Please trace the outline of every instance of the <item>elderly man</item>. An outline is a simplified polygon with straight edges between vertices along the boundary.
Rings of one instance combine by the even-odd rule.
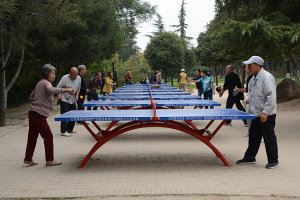
[[[264,139],[265,145],[268,161],[266,168],[271,169],[279,165],[278,158],[278,149],[276,137],[274,130],[275,126],[275,122],[277,109],[276,100],[276,89],[275,80],[274,76],[262,68],[264,61],[261,57],[257,56],[253,56],[248,60],[243,62],[244,64],[248,64],[250,72],[253,74],[253,78],[249,82],[247,95],[244,101],[244,105],[249,104],[249,110],[248,112],[256,116],[256,119],[252,120],[249,133],[249,143],[243,159],[237,161],[237,164],[255,164],[256,159],[255,158],[259,149],[261,142],[262,136]]]
[[[235,88],[241,88],[242,86],[241,81],[239,77],[235,72],[234,74],[234,68],[232,65],[228,65],[226,68],[226,74],[225,79],[224,86],[222,90],[219,94],[219,95],[221,98],[225,90],[228,90],[228,97],[226,103],[226,108],[232,108],[234,104],[236,105],[237,109],[242,111],[245,112],[246,112],[245,108],[242,105],[241,100],[245,99],[243,93],[240,93],[234,94],[234,92],[233,92]],[[227,120],[225,124],[226,125],[231,126],[231,120]],[[245,126],[247,126],[247,121],[245,120],[243,120]]]
[[[78,71],[76,67],[72,67],[69,74],[63,76],[59,82],[57,86],[57,88],[70,88],[74,89],[75,94],[70,94],[66,93],[60,94],[58,96],[58,100],[61,100],[60,103],[61,114],[65,113],[71,110],[76,110],[76,106],[75,102],[79,101],[78,100],[80,90],[81,86],[81,79],[78,75]],[[61,122],[61,135],[64,136],[69,137],[72,135],[69,133],[74,133],[73,130],[75,123],[76,122]]]
[[[86,73],[86,66],[84,65],[79,65],[78,68],[78,76],[80,77],[81,81],[81,85],[79,95],[78,101],[77,102],[78,110],[84,110],[84,107],[82,105],[84,102],[86,94],[87,93],[89,92],[89,89],[87,89],[86,84],[84,78],[84,77]]]

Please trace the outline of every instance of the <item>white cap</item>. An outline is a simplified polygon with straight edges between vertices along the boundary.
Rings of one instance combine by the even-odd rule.
[[[260,56],[253,56],[251,57],[250,58],[250,59],[246,61],[243,61],[243,64],[249,64],[256,63],[260,65],[261,67],[263,65],[264,61]]]
[[[186,69],[181,69],[181,72],[184,72],[185,70]]]

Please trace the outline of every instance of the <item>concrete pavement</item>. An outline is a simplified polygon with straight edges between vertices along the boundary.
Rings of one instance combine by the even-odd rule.
[[[211,142],[218,148],[232,165],[226,168],[210,149],[193,137],[174,130],[159,128],[140,129],[123,134],[112,140],[99,149],[83,169],[76,168],[95,142],[82,125],[77,125],[74,130],[78,131],[69,138],[60,136],[59,131],[59,122],[54,121],[55,114],[49,117],[48,121],[54,134],[55,159],[64,163],[60,166],[50,167],[45,167],[44,145],[40,136],[38,142],[34,156],[34,160],[38,162],[39,166],[27,167],[22,166],[27,139],[28,125],[24,125],[0,127],[0,198],[61,198],[111,196],[124,196],[135,197],[141,195],[193,195],[249,196],[278,197],[293,197],[300,198],[300,150],[299,146],[300,140],[299,110],[282,110],[278,112],[276,131],[278,139],[280,167],[270,170],[264,168],[267,162],[265,150],[263,142],[257,157],[257,165],[235,165],[236,160],[241,159],[247,146],[248,138],[242,136],[248,131],[243,125],[242,121],[233,121],[233,127],[223,127]],[[195,122],[199,126],[204,125],[204,122]],[[224,104],[225,99],[216,99]],[[101,123],[105,127],[108,123]]]

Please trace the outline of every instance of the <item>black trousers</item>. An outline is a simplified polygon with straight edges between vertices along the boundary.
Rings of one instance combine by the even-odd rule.
[[[74,103],[75,104],[70,104],[66,102],[62,101],[61,100],[60,107],[60,113],[62,114],[67,112],[71,110],[76,110],[76,104]],[[73,131],[74,125],[75,125],[75,121],[71,121],[67,122],[68,121],[62,121],[61,124],[61,133],[65,133],[67,131],[71,131],[69,132]]]
[[[88,93],[87,100],[90,101],[95,100],[99,100],[98,95],[97,93]],[[97,106],[96,105],[93,109],[93,110],[97,110]],[[91,110],[91,107],[88,107],[87,110]]]
[[[258,152],[261,142],[263,136],[264,140],[268,161],[268,163],[274,163],[278,162],[278,149],[276,136],[274,131],[275,125],[276,114],[268,116],[267,120],[264,124],[260,122],[260,117],[256,117],[256,119],[252,120],[250,129],[249,134],[249,144],[244,156],[245,159],[254,160]]]
[[[246,112],[246,111],[240,101],[241,99],[235,96],[228,96],[226,104],[226,108],[231,108],[229,109],[233,108],[234,103],[235,104],[238,110],[245,112]],[[243,120],[243,121],[245,125],[247,124],[247,120]],[[231,120],[227,120],[226,124],[227,123],[231,123]]]
[[[84,98],[79,98],[77,102],[77,109],[80,110],[84,110],[84,107],[82,106],[84,102],[85,98],[85,96],[82,97]]]

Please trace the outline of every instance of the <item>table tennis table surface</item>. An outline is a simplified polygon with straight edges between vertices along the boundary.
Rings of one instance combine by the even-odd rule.
[[[149,109],[144,110],[90,110],[82,111],[84,110],[73,110],[63,114],[55,118],[55,121],[151,121],[153,118],[153,110]],[[238,110],[230,109],[157,109],[156,114],[157,120],[161,121],[180,120],[228,120],[249,119],[253,119],[256,117],[249,114]]]
[[[98,98],[101,100],[113,100],[117,99],[122,100],[146,100],[151,98],[150,95],[141,95],[129,96],[118,95],[114,96],[103,96]],[[199,96],[193,95],[153,95],[152,98],[154,100],[172,100],[189,99],[203,99]]]
[[[142,100],[124,101],[117,100],[115,101],[90,101],[83,104],[83,106],[88,107],[93,107],[97,106],[102,107],[100,106],[115,107],[140,107],[138,106],[146,107],[151,105],[151,101],[149,100]],[[181,106],[195,106],[199,107],[204,106],[221,106],[221,104],[212,100],[157,100],[155,105],[159,107],[162,106],[172,106],[176,107]]]
[[[127,96],[138,95],[149,95],[150,93],[148,92],[127,92],[125,93],[111,93],[107,95],[110,96],[116,96],[120,95],[118,96],[123,95]],[[191,93],[187,92],[151,92],[151,96],[152,95],[191,95]]]

